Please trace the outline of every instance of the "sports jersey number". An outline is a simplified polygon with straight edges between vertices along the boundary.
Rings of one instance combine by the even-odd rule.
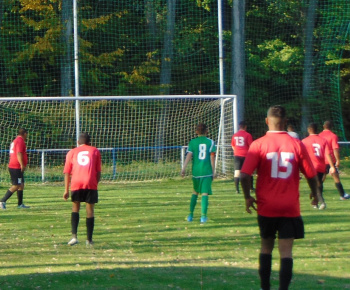
[[[87,151],[82,151],[78,153],[77,158],[78,164],[84,166],[88,164],[89,164],[90,160],[89,155],[88,157],[89,152]]]
[[[241,137],[238,136],[234,137],[234,138],[236,142],[236,146],[243,146],[245,145],[244,138],[245,137]]]
[[[315,143],[312,144],[312,145],[314,149],[314,152],[315,156],[320,157],[321,155],[321,146],[319,144]]]
[[[14,143],[12,142],[10,146],[10,153],[14,153]]]
[[[267,153],[266,157],[267,159],[272,161],[271,168],[271,177],[274,178],[278,178],[285,179],[289,177],[291,175],[293,168],[291,161],[292,160],[294,159],[294,155],[293,153],[285,152],[281,152],[279,157],[278,152],[269,152],[271,153]],[[285,168],[285,171],[280,171],[280,168]]]
[[[206,158],[206,148],[207,148],[206,144],[200,144],[199,147],[199,154],[198,159],[203,160]]]

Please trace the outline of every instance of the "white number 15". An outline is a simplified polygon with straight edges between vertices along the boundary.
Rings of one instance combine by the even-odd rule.
[[[294,155],[293,153],[285,152],[281,152],[279,157],[278,152],[271,152],[266,155],[267,159],[272,161],[271,168],[271,177],[274,178],[279,178],[286,179],[291,175],[293,168],[291,161],[292,160],[294,159]],[[280,168],[285,168],[285,171],[280,171]]]

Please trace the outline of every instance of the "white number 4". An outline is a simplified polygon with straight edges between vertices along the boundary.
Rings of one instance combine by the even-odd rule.
[[[272,161],[271,168],[271,177],[273,178],[277,178],[286,179],[291,175],[293,168],[291,161],[292,160],[294,159],[294,155],[293,153],[285,152],[281,152],[279,157],[278,152],[271,152],[266,155],[267,159]],[[285,171],[280,171],[280,168],[285,168]]]
[[[78,153],[77,158],[78,164],[84,166],[88,164],[89,164],[90,160],[89,155],[88,157],[89,152],[87,151],[82,151]]]

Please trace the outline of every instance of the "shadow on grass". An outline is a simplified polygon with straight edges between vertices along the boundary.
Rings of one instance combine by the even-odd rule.
[[[85,271],[76,271],[52,273],[39,273],[23,275],[11,275],[0,277],[0,288],[3,289],[111,289],[245,289],[259,289],[259,281],[257,270],[232,267],[176,267],[172,266],[166,267],[161,267],[154,265],[150,265],[143,267],[134,267],[131,265],[126,265],[131,267],[122,268],[100,269]],[[294,275],[290,289],[350,289],[350,280],[341,278],[306,275],[298,273]],[[278,289],[278,273],[273,271],[271,281],[272,289]]]

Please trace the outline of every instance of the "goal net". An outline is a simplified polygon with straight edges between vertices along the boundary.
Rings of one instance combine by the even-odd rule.
[[[1,182],[9,182],[7,168],[9,147],[19,128],[24,126],[28,131],[27,149],[29,158],[29,166],[26,175],[26,182],[63,182],[63,169],[66,152],[76,146],[77,134],[77,117],[79,121],[80,132],[88,132],[92,138],[92,145],[97,147],[101,150],[103,166],[102,181],[109,181],[152,180],[179,176],[181,169],[181,160],[185,147],[191,139],[195,137],[195,126],[200,122],[206,123],[209,128],[209,135],[219,146],[219,152],[217,160],[219,175],[232,172],[232,153],[229,145],[234,127],[234,96],[228,96],[224,98],[209,96],[161,96],[149,97],[112,97],[48,98],[24,98],[0,99],[0,113],[2,117],[0,121],[1,138],[0,142],[1,156]],[[79,106],[75,106],[78,98]]]

